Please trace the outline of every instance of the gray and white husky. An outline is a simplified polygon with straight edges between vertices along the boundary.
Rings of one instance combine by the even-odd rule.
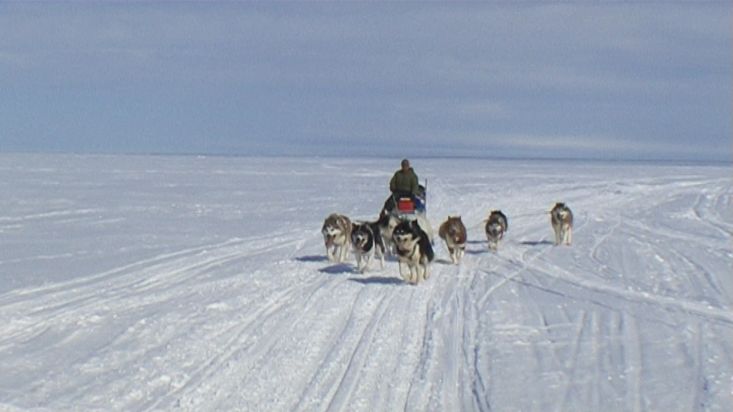
[[[493,251],[497,251],[499,241],[502,240],[508,228],[508,221],[506,215],[499,210],[492,210],[485,222],[485,232],[487,237],[489,250]]]
[[[327,255],[330,262],[344,262],[347,256],[350,244],[350,240],[352,224],[349,218],[343,215],[333,213],[326,218],[321,230],[323,237]]]
[[[563,203],[556,203],[552,210],[550,211],[551,219],[551,223],[555,236],[555,245],[559,245],[563,243],[569,245],[572,243],[573,215],[572,211]]]

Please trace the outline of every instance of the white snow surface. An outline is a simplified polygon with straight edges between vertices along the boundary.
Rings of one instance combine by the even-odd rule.
[[[345,265],[327,262],[320,229],[326,215],[336,211],[356,220],[374,220],[387,195],[387,184],[400,159],[253,158],[2,154],[0,162],[0,410],[365,411],[732,411],[733,405],[733,179],[730,166],[512,160],[412,159],[421,181],[428,180],[428,217],[435,228],[450,215],[461,214],[469,233],[468,251],[460,265],[452,265],[442,240],[436,240],[431,278],[416,286],[402,283],[394,258],[362,275],[355,270],[353,254]],[[547,212],[556,201],[566,202],[576,215],[572,246],[555,246]],[[510,228],[497,253],[488,252],[482,222],[494,208],[507,214]]]

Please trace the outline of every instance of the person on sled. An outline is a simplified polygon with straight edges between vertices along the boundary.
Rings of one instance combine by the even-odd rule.
[[[401,160],[401,168],[395,172],[389,183],[391,194],[384,204],[382,214],[391,212],[396,206],[396,199],[403,197],[408,197],[412,199],[415,204],[415,209],[419,211],[425,210],[421,199],[424,195],[423,193],[424,189],[418,184],[418,177],[411,166],[408,159]]]

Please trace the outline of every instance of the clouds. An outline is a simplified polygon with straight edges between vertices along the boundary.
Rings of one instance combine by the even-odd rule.
[[[635,156],[647,141],[651,158],[656,147],[681,148],[665,151],[664,157],[686,157],[692,146],[718,147],[731,144],[731,6],[726,3],[686,4],[600,4],[304,3],[253,4],[249,3],[57,3],[49,4],[1,3],[0,8],[0,88],[19,101],[0,103],[0,150],[42,150],[48,142],[38,137],[38,129],[22,125],[30,116],[75,137],[66,150],[117,149],[113,140],[144,134],[154,143],[127,145],[129,151],[287,152],[306,153],[340,145],[346,153],[355,147],[379,154],[391,154],[384,143],[392,143],[402,154],[418,144],[433,155],[449,154],[452,136],[474,136],[460,141],[471,152],[497,155],[487,142],[501,140],[485,136],[514,136],[505,153],[593,156],[602,157],[612,152],[614,157]],[[74,100],[65,114],[46,109],[47,104]],[[713,157],[731,157],[713,149]],[[76,126],[63,118],[78,118]]]

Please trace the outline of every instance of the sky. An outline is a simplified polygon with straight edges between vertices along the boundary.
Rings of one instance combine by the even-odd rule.
[[[0,2],[0,152],[145,153],[249,155],[385,156],[394,157],[448,156],[733,161],[733,3],[728,2],[412,2]]]

